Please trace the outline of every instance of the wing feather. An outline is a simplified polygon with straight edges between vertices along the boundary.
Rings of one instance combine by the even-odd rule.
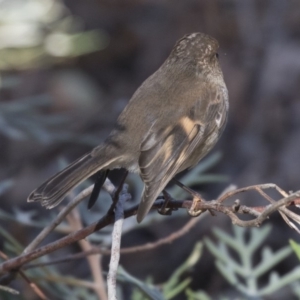
[[[190,113],[184,116],[171,126],[164,130],[159,130],[153,126],[143,142],[139,159],[140,175],[145,184],[141,202],[138,210],[137,219],[140,223],[150,209],[156,199],[161,192],[172,178],[181,171],[195,165],[211,149],[218,139],[224,128],[227,117],[227,112],[226,101],[217,94],[210,95],[211,99],[206,98],[204,102],[200,98],[191,109]]]
[[[160,136],[158,136],[154,139],[150,137],[157,142],[153,144],[153,147],[141,152],[139,162],[140,170],[140,174],[145,184],[141,202],[138,211],[137,219],[139,223],[148,212],[157,197],[165,187],[170,180],[175,175],[197,145],[201,142],[204,130],[203,126],[194,122],[194,123],[189,132],[186,132],[186,128],[184,128],[180,125],[175,126],[173,129],[168,131]]]

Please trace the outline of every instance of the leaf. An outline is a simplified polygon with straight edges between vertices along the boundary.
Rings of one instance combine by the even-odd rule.
[[[291,247],[294,251],[298,258],[299,261],[300,259],[300,244],[297,243],[293,240],[289,240],[290,245]]]
[[[180,278],[184,272],[191,269],[198,261],[201,256],[202,252],[203,244],[199,242],[197,242],[193,250],[185,262],[175,270],[170,278],[167,283],[164,284],[163,289],[163,294],[165,295],[169,295],[170,291],[172,291],[180,285]],[[177,290],[177,294],[184,290],[185,286],[181,286],[183,290]],[[173,292],[172,295],[174,296]]]
[[[261,250],[261,260],[255,267],[254,262],[254,257],[263,244],[265,240],[271,231],[271,226],[265,226],[259,229],[253,228],[249,229],[234,227],[234,234],[230,235],[219,229],[213,229],[215,236],[219,239],[218,246],[206,237],[205,242],[206,246],[216,259],[216,265],[219,271],[226,280],[239,291],[246,296],[250,297],[269,296],[276,292],[280,289],[300,279],[300,267],[296,267],[285,275],[279,275],[274,272],[271,273],[268,284],[261,287],[260,281],[260,277],[270,272],[274,266],[288,257],[292,251],[290,247],[284,247],[274,252],[266,246]],[[291,246],[300,260],[300,245],[293,241],[289,241]],[[232,251],[236,252],[237,258],[236,260],[230,254]],[[250,230],[250,237],[248,243],[246,236]]]
[[[125,269],[120,266],[119,266],[117,274],[117,277],[118,281],[130,283],[136,286],[141,290],[148,296],[152,299],[155,300],[165,300],[165,299],[161,292],[159,292],[157,288],[152,285],[144,283],[131,275],[125,271]]]

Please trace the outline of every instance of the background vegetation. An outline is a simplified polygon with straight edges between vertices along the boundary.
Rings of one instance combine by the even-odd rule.
[[[208,199],[213,199],[230,183],[245,186],[269,182],[274,182],[286,190],[299,190],[300,145],[300,2],[295,0],[282,1],[278,0],[259,1],[253,0],[118,1],[94,0],[89,1],[73,0],[58,1],[50,0],[1,0],[0,5],[0,164],[1,232],[0,249],[11,257],[17,255],[57,213],[26,202],[27,196],[31,190],[70,161],[97,145],[106,137],[116,119],[137,87],[162,64],[177,39],[186,33],[201,31],[214,36],[221,45],[219,55],[230,98],[230,111],[229,122],[221,140],[213,151],[187,181]],[[210,299],[265,297],[266,294],[251,294],[253,283],[242,280],[243,288],[228,272],[220,271],[223,259],[214,255],[212,239],[222,242],[222,234],[214,235],[213,227],[220,228],[229,236],[234,232],[227,217],[219,215],[201,220],[190,232],[171,244],[136,254],[121,255],[121,264],[129,275],[120,274],[120,292],[126,300],[134,294],[137,299],[142,299],[136,280],[158,284],[166,293],[183,283],[178,299],[190,295],[191,299]],[[91,270],[85,258],[77,261],[28,272],[34,282],[38,283],[50,299],[67,299],[72,295],[74,299],[98,299],[96,291],[80,282],[91,278]],[[184,212],[175,212],[172,217],[152,215],[139,226],[133,218],[126,220],[122,246],[127,247],[155,241],[181,228],[189,220]],[[271,255],[260,255],[263,244],[275,251],[287,248],[289,239],[299,240],[299,236],[284,224],[279,215],[271,217],[272,228],[259,230],[263,240],[250,255],[253,266],[261,260],[272,261]],[[292,273],[298,264],[298,258],[287,251],[281,261],[270,265],[255,284],[256,290],[261,292],[269,279],[270,271],[276,271],[280,278]],[[94,210],[88,211],[84,202],[80,208],[80,220],[84,225],[98,219],[110,203],[110,198],[103,192]],[[280,287],[279,291],[269,290],[269,299],[299,299],[299,288],[296,276]],[[20,291],[23,299],[35,299],[35,295],[24,280],[19,277],[9,285]],[[130,205],[138,201],[141,185],[137,178],[131,175],[127,182],[134,197]],[[110,229],[91,236],[90,242],[110,246]],[[52,259],[82,250],[79,244],[51,254]],[[51,238],[56,238],[75,229],[69,219]],[[255,194],[247,193],[241,200],[250,205],[260,203]],[[110,178],[116,185],[120,180],[120,171],[114,171]],[[187,260],[194,252],[198,258],[188,265]],[[102,258],[103,269],[107,272],[107,255]],[[194,246],[205,237],[205,246]],[[0,292],[1,298],[9,297],[7,292]],[[245,231],[245,240],[248,241],[250,233]],[[177,273],[179,266],[188,266]],[[239,249],[248,248],[243,244],[239,244]],[[174,187],[170,192],[177,193]]]

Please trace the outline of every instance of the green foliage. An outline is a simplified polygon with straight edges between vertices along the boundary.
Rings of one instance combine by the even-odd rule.
[[[215,228],[213,232],[217,242],[213,242],[208,238],[204,239],[205,245],[216,260],[216,267],[225,280],[244,297],[239,299],[257,298],[261,300],[261,297],[270,296],[284,287],[290,286],[292,291],[296,296],[300,295],[300,267],[296,267],[288,273],[280,276],[272,271],[274,267],[288,257],[294,251],[299,254],[299,246],[295,241],[290,241],[291,247],[287,246],[274,252],[262,245],[271,231],[271,226],[265,226],[259,229],[253,228],[249,229],[233,226],[233,234],[231,235],[219,229]],[[205,291],[194,291],[189,287],[193,279],[185,274],[195,266],[202,254],[202,243],[197,243],[187,260],[173,272],[168,281],[156,287],[149,279],[144,282],[134,277],[120,267],[118,271],[118,281],[121,285],[125,283],[134,286],[132,294],[132,300],[159,299],[170,300],[184,294],[187,300],[210,300],[212,299]],[[42,268],[27,269],[26,273],[29,278],[40,286],[53,297],[67,299],[97,299],[90,289],[85,288],[76,277],[62,276],[55,265]],[[0,226],[0,235],[5,242],[3,252],[11,256],[16,256],[22,252],[23,246],[4,228]],[[6,220],[17,221],[22,224],[30,225],[34,224],[31,215],[18,211],[12,216],[6,213]],[[0,297],[11,299],[9,294],[16,291],[2,290],[0,286]],[[269,277],[269,282],[263,287],[260,278],[266,273]],[[254,257],[260,250],[261,258],[260,263],[254,264]],[[213,299],[224,300],[230,299],[223,294]],[[44,262],[48,261],[48,256],[44,256],[37,261]],[[3,211],[0,219],[5,219]],[[236,254],[234,259],[232,253]],[[40,223],[33,226],[40,226]],[[106,235],[111,234],[107,231]]]
[[[288,246],[282,248],[275,252],[263,245],[265,240],[271,231],[271,226],[265,226],[259,229],[253,228],[249,229],[233,226],[233,236],[217,228],[213,230],[214,234],[218,241],[216,244],[206,237],[204,241],[211,254],[216,258],[216,266],[220,273],[228,282],[232,286],[245,297],[240,299],[245,299],[252,298],[261,299],[261,297],[270,296],[286,286],[291,286],[291,290],[295,295],[299,295],[300,287],[297,282],[300,278],[300,267],[296,267],[287,274],[280,276],[272,270],[276,265],[284,260],[292,253],[292,249]],[[165,299],[169,300],[183,293],[185,294],[185,299],[192,300],[209,300],[213,299],[203,291],[194,291],[189,287],[192,280],[192,278],[184,276],[184,273],[192,268],[200,258],[202,251],[202,244],[198,243],[189,257],[181,266],[176,269],[167,282],[161,285],[162,293]],[[138,285],[134,280],[128,280],[126,281],[137,286],[140,291],[134,289],[133,296],[133,300],[156,299],[161,299],[160,296],[155,296],[146,292],[148,287],[154,289],[153,284],[138,281]],[[269,281],[264,287],[260,283],[260,279],[264,274],[269,274]],[[261,261],[254,266],[254,257],[260,249]],[[221,295],[216,299],[225,300],[232,298]],[[293,247],[299,251],[299,245],[293,242]],[[235,260],[232,255],[232,251],[238,256]]]
[[[294,251],[300,261],[300,244],[299,244],[292,240],[289,241],[291,247]]]
[[[203,249],[202,243],[198,242],[195,246],[192,252],[188,258],[181,266],[176,269],[170,278],[163,286],[163,294],[165,295],[165,299],[172,299],[176,296],[184,291],[190,284],[192,280],[192,278],[188,277],[182,280],[184,273],[193,268],[193,266],[197,263],[200,258],[202,254],[202,247]]]
[[[0,103],[0,133],[8,138],[15,140],[24,140],[28,139],[35,140],[41,143],[70,142],[80,144],[85,144],[91,146],[96,146],[97,139],[93,136],[87,134],[83,135],[68,130],[68,125],[72,120],[67,115],[59,114],[53,114],[47,115],[41,111],[51,108],[52,102],[49,96],[45,95],[40,95],[33,97],[20,99],[12,102],[6,102]]]
[[[75,278],[66,276],[62,276],[56,266],[48,266],[45,268],[42,267],[38,268],[28,269],[25,273],[27,277],[39,286],[43,288],[46,294],[52,295],[53,299],[87,299],[94,300],[98,299],[93,292],[92,294],[89,288],[82,287],[79,283],[80,281]],[[0,226],[0,236],[5,241],[3,249],[0,250],[11,257],[16,256],[21,254],[23,250],[23,246],[2,226]],[[0,299],[12,300],[17,298],[14,295],[18,294],[22,295],[22,291],[15,290],[8,287],[0,285]],[[38,262],[47,262],[49,258],[47,255],[38,259]],[[4,260],[0,258],[0,263],[4,262]]]
[[[199,260],[201,256],[203,247],[202,243],[198,242],[195,246],[192,252],[185,262],[181,266],[176,269],[167,282],[161,285],[162,294],[157,291],[151,283],[142,282],[133,277],[127,273],[122,268],[117,272],[122,272],[122,276],[124,276],[123,282],[127,282],[135,285],[139,289],[134,289],[132,299],[135,300],[140,300],[151,299],[158,300],[162,299],[165,300],[169,300],[173,299],[177,296],[182,293],[187,289],[191,282],[192,278],[184,276],[185,273],[194,267],[194,266]]]
[[[232,236],[219,229],[214,229],[214,234],[218,240],[218,245],[214,244],[210,239],[206,238],[205,243],[207,247],[216,259],[216,266],[225,279],[242,294],[248,297],[259,297],[273,294],[280,289],[300,279],[300,267],[296,267],[288,273],[280,277],[276,272],[271,272],[272,268],[289,256],[292,252],[291,248],[287,246],[275,252],[267,247],[263,247],[261,253],[261,261],[256,265],[254,265],[254,255],[262,245],[267,236],[270,234],[271,226],[265,226],[259,229],[253,228],[250,229],[250,236],[248,242],[246,239],[247,229],[235,226],[233,228],[234,235]],[[262,287],[259,283],[260,276],[270,273],[269,277],[269,281],[267,285]],[[232,257],[230,253],[233,250],[238,256],[237,260]]]
[[[117,278],[119,282],[128,283],[134,285],[140,290],[134,289],[133,294],[131,298],[133,300],[143,300],[147,299],[164,300],[164,298],[162,294],[155,286],[151,284],[150,280],[147,281],[149,282],[143,282],[134,277],[127,272],[120,266],[118,269],[118,278]]]
[[[51,100],[46,96],[38,96],[34,97],[21,99],[18,101],[0,103],[0,117],[1,121],[0,126],[0,132],[5,136],[11,139],[19,140],[23,140],[31,138],[42,142],[50,141],[49,131],[53,131],[54,127],[58,128],[66,124],[66,119],[62,116],[47,116],[39,111],[39,109],[48,108],[51,104]]]

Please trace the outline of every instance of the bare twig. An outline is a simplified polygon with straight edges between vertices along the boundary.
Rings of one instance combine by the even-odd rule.
[[[48,234],[54,230],[65,218],[69,213],[75,207],[82,201],[92,193],[94,186],[95,185],[92,185],[85,189],[81,192],[62,209],[54,220],[38,234],[38,236],[24,249],[23,254],[24,254],[28,253],[34,249],[46,238]],[[111,195],[113,195],[115,188],[111,181],[107,178],[104,183],[103,188]]]
[[[275,188],[276,190],[281,191],[281,189],[276,185],[272,183],[267,183],[269,184],[264,184],[256,185],[245,187],[239,189],[233,190],[223,194],[222,196],[218,198],[218,202],[223,202],[223,201],[228,199],[237,194],[251,190],[255,190],[260,193],[264,197],[265,194],[262,194],[262,190],[265,189]]]
[[[104,300],[108,300],[107,296],[105,284],[104,279],[102,273],[102,268],[101,264],[102,256],[99,252],[97,255],[87,257],[87,259],[94,281],[94,288],[93,288],[99,299]],[[67,219],[73,230],[76,231],[82,228],[82,224],[78,209],[74,209],[67,217]],[[92,249],[93,247],[89,241],[90,240],[84,239],[79,241],[78,241],[80,246],[84,251],[88,251]]]
[[[33,250],[27,253],[8,260],[0,265],[0,274],[18,268],[25,263],[26,263],[44,255],[50,253],[85,238],[89,235],[105,227],[113,222],[114,215],[106,215],[97,222],[95,222],[88,226],[82,229],[77,231],[78,232],[71,233],[62,238],[55,241],[39,248]],[[132,209],[132,210],[128,212],[127,216],[134,215],[137,207]]]
[[[19,291],[16,290],[7,286],[0,285],[0,290],[10,293],[14,295],[18,295],[20,294]]]
[[[31,251],[39,245],[51,231],[53,231],[64,219],[69,212],[75,207],[84,199],[89,195],[90,195],[93,189],[93,185],[92,185],[85,189],[79,194],[62,209],[54,220],[38,234],[38,236],[24,249],[23,254],[29,253]]]
[[[184,235],[201,220],[205,213],[200,216],[200,217],[196,218],[192,218],[179,230],[167,236],[156,241],[151,243],[147,243],[143,245],[124,248],[120,250],[120,254],[124,255],[125,254],[130,254],[147,251],[152,250],[159,247],[163,245],[170,244]],[[70,255],[64,258],[56,259],[46,262],[36,263],[23,266],[24,270],[32,268],[63,263],[72,261],[77,259],[81,259],[87,256],[97,254],[108,255],[112,254],[110,249],[105,249],[98,247],[93,247],[91,250],[85,251],[72,255]]]
[[[48,299],[42,291],[35,283],[30,280],[22,270],[18,270],[19,275],[25,280],[33,291],[39,298],[43,300],[47,300]],[[0,250],[0,255],[3,259],[8,260],[9,258],[6,254],[1,251]],[[20,293],[15,290],[11,289],[9,289],[8,287],[8,291],[14,294],[18,293]]]
[[[287,209],[286,207],[292,205],[296,205],[299,203],[300,195],[299,191],[289,195],[286,193],[284,197],[278,201],[272,199],[267,197],[268,201],[272,200],[272,203],[266,206],[250,207],[242,205],[226,206],[224,203],[225,200],[239,193],[251,190],[256,190],[265,198],[266,198],[262,189],[275,188],[282,195],[282,190],[274,184],[267,184],[248,187],[226,193],[217,200],[209,201],[202,201],[198,203],[197,209],[202,210],[211,210],[223,213],[230,217],[233,223],[243,227],[259,226],[274,212],[279,210],[296,222],[300,221],[300,217]],[[8,260],[0,265],[0,273],[5,273],[19,268],[23,265],[37,258],[73,243],[110,224],[114,221],[114,214],[106,214],[102,219],[82,229],[68,235],[58,240],[47,245],[34,250],[30,252]],[[172,200],[168,203],[167,207],[172,209],[181,208],[189,209],[192,202],[189,200]],[[137,214],[137,206],[130,208],[124,212],[124,218]],[[254,216],[255,218],[249,221],[244,221],[238,218],[237,214],[249,214]],[[163,200],[158,200],[154,203],[153,208],[160,208],[163,203]]]
[[[122,190],[119,187],[116,192],[112,207],[114,207],[115,213],[115,219],[112,236],[111,256],[109,266],[109,271],[107,277],[108,299],[111,300],[117,300],[116,291],[117,293],[116,283],[117,271],[119,263],[120,255],[121,240],[122,230],[124,219],[124,208],[125,202],[131,198],[131,196],[128,192],[128,184],[123,184],[126,177],[124,175],[124,180],[121,182]]]

